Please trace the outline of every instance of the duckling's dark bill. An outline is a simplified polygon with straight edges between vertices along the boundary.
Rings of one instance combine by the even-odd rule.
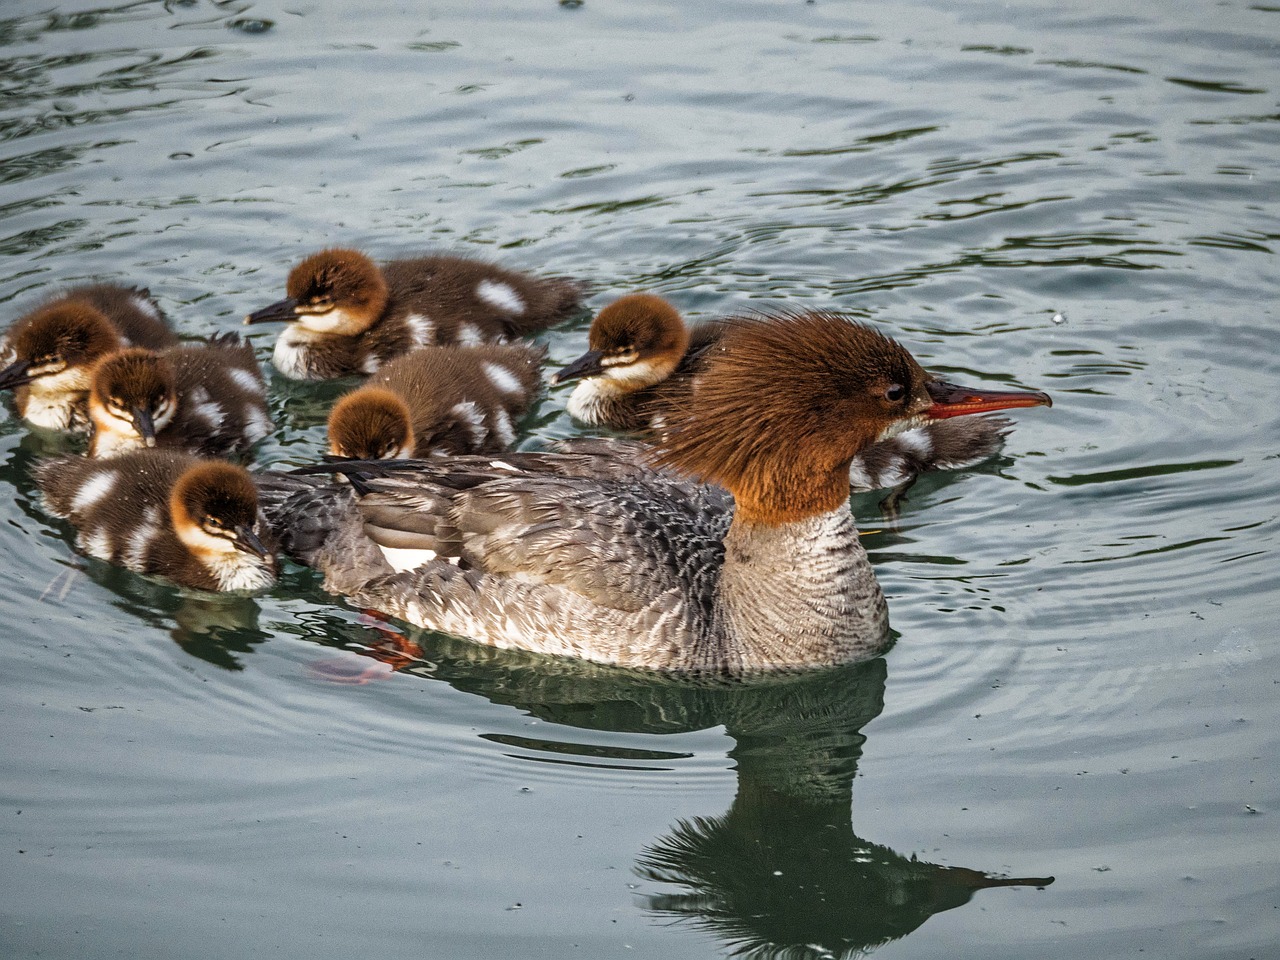
[[[10,389],[29,384],[35,377],[29,372],[31,365],[27,360],[19,360],[0,371],[0,389]]]
[[[270,549],[266,547],[254,531],[248,526],[241,524],[234,527],[234,542],[237,548],[243,551],[257,556],[265,560],[270,560],[272,555]]]
[[[602,351],[596,350],[590,350],[552,375],[551,381],[553,385],[584,377],[599,376],[605,371],[602,361],[604,355]]]
[[[132,412],[134,425],[147,447],[155,447],[157,439],[152,411],[148,407],[138,406]]]
[[[245,324],[272,322],[290,321],[297,318],[297,301],[293,298],[286,298],[247,315],[244,320]]]
[[[931,419],[940,419],[1007,409],[1038,406],[1052,406],[1052,400],[1046,393],[1038,391],[998,391],[963,386],[937,380],[926,382],[926,388],[934,403],[924,414]]]

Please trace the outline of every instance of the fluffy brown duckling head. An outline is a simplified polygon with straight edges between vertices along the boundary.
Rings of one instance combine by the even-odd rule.
[[[414,432],[409,408],[403,399],[391,390],[376,386],[366,386],[351,392],[340,399],[331,412],[328,421],[329,453],[335,456],[356,459],[395,459],[412,457],[415,453]]]
[[[42,380],[67,381],[67,385],[87,389],[90,370],[99,358],[122,347],[122,341],[116,329],[103,314],[87,302],[69,299],[56,301],[19,319],[10,331],[9,344],[13,359],[0,373],[0,389],[14,388]]]
[[[165,429],[172,420],[178,408],[176,376],[171,364],[164,356],[153,351],[135,348],[116,352],[101,359],[93,369],[89,397],[89,410],[93,431],[89,453],[95,456],[136,448],[156,446],[157,433]]]
[[[364,331],[381,317],[388,300],[388,288],[380,269],[369,257],[354,249],[332,248],[311,255],[296,265],[288,276],[286,298],[248,315],[245,323],[294,321],[315,333],[353,335]]]
[[[625,296],[601,310],[594,320],[589,333],[589,350],[553,375],[552,382],[559,383],[582,378],[604,378],[615,383],[621,389],[640,389],[667,378],[679,363],[689,345],[689,333],[678,311],[663,298],[647,293],[637,293]]]

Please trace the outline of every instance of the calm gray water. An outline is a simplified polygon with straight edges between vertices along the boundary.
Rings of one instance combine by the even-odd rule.
[[[935,371],[1050,390],[1056,407],[1022,412],[1004,456],[981,468],[919,483],[896,530],[883,526],[872,495],[855,500],[900,638],[881,661],[788,681],[708,689],[508,654],[418,633],[421,655],[405,655],[296,568],[263,598],[208,599],[78,558],[32,497],[30,463],[67,442],[0,422],[0,616],[0,955],[16,958],[707,957],[1060,958],[1263,958],[1280,951],[1277,597],[1280,176],[1280,7],[1268,3],[936,2],[448,2],[5,0],[0,7],[0,305],[4,323],[57,286],[90,277],[149,285],[186,334],[236,329],[244,313],[279,297],[289,264],[323,244],[358,245],[382,257],[439,249],[592,280],[595,308],[637,287],[663,292],[693,318],[770,305],[839,308],[893,332]],[[330,388],[273,382],[279,433],[262,447],[261,463],[303,463],[318,451]],[[526,422],[526,446],[575,433],[558,391]],[[585,344],[586,323],[547,335],[553,362],[568,362]],[[1057,878],[1053,884],[976,889],[998,874]],[[275,330],[252,331],[265,361]]]

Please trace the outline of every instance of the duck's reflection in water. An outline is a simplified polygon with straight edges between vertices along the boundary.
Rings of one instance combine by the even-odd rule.
[[[650,845],[640,857],[637,870],[646,879],[678,887],[681,891],[646,896],[646,905],[653,913],[697,925],[722,940],[735,956],[758,958],[842,957],[859,954],[908,934],[936,913],[966,904],[977,890],[998,886],[1046,886],[1053,877],[999,878],[977,870],[942,866],[907,857],[858,836],[851,825],[852,783],[864,738],[859,728],[881,711],[885,672],[883,659],[767,695],[724,721],[727,731],[738,742],[731,754],[737,763],[738,790],[728,813],[678,822],[671,834]]]
[[[90,581],[114,594],[109,603],[140,621],[165,632],[188,654],[219,668],[235,671],[245,669],[240,657],[252,652],[256,646],[270,638],[270,634],[259,629],[260,604],[252,597],[247,595],[189,590],[157,578],[145,577],[92,558],[78,559],[45,590],[50,602],[73,603],[67,598]]]
[[[966,904],[976,891],[994,886],[1048,886],[1053,877],[999,877],[978,870],[931,864],[858,837],[851,823],[852,785],[865,738],[861,729],[882,711],[886,672],[885,659],[831,670],[745,682],[675,680],[485,648],[475,644],[414,633],[429,662],[406,668],[559,724],[595,730],[673,733],[722,725],[736,743],[730,755],[736,763],[738,786],[733,804],[725,814],[682,821],[641,852],[635,869],[641,878],[676,889],[643,895],[642,904],[657,917],[693,924],[719,939],[734,955],[757,958],[844,957],[859,954],[909,934],[934,914]],[[560,756],[573,751],[598,759],[610,756],[610,749],[520,738],[521,746]],[[618,760],[634,759],[634,752],[618,751]]]

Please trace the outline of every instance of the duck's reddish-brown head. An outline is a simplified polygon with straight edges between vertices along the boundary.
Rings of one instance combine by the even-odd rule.
[[[661,439],[658,462],[730,489],[746,519],[764,523],[783,523],[833,510],[849,497],[848,470],[853,457],[871,443],[934,418],[1006,408],[1049,402],[1044,394],[995,393],[948,386],[943,391],[903,346],[872,328],[827,311],[728,319],[722,341],[708,355],[686,409],[672,419]]]

